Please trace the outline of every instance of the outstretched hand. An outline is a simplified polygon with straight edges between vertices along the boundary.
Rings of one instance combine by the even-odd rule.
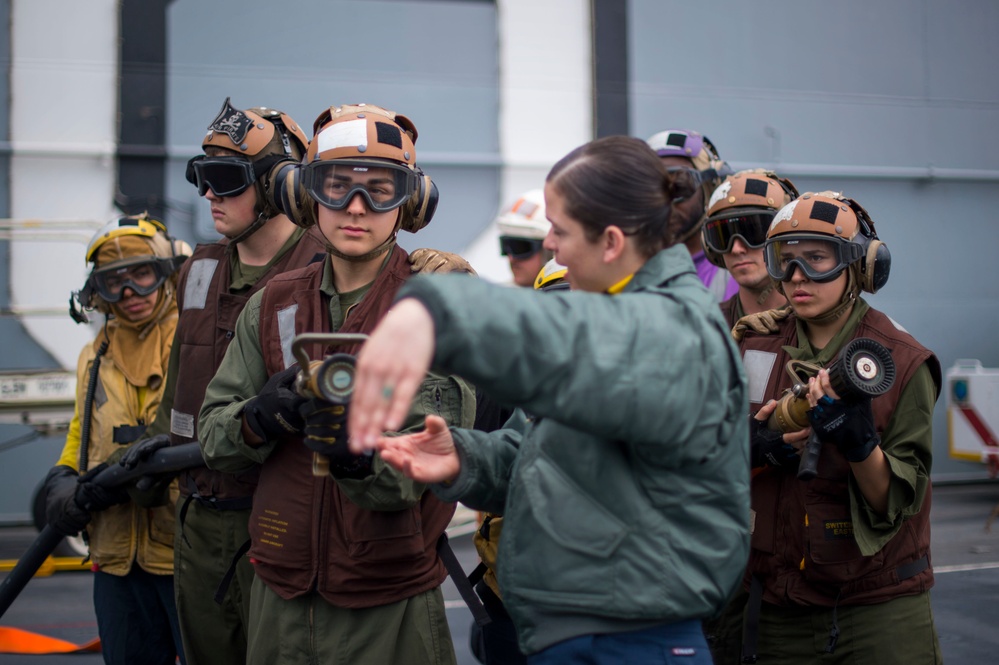
[[[438,416],[428,415],[425,421],[425,430],[415,433],[392,437],[381,437],[376,446],[383,460],[414,480],[425,483],[450,482],[457,476],[461,465],[450,431],[446,422]]]
[[[357,454],[377,447],[383,432],[397,430],[402,426],[415,396],[429,369],[435,349],[434,322],[426,308],[417,300],[409,298],[399,302],[388,311],[363,345],[357,359],[355,371],[355,383],[348,420],[349,444],[351,452]]]

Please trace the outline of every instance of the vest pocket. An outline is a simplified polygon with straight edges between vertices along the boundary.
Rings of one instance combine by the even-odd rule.
[[[853,524],[849,506],[838,504],[819,503],[807,505],[808,520],[806,531],[807,559],[803,571],[804,577],[814,582],[838,585],[861,578],[882,568],[884,555],[880,552],[870,557],[863,557],[855,540]]]

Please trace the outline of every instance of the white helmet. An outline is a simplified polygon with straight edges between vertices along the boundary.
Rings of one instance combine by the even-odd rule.
[[[510,206],[503,209],[498,215],[495,220],[501,236],[517,238],[544,239],[550,227],[550,223],[546,217],[543,189],[535,189],[525,193]]]

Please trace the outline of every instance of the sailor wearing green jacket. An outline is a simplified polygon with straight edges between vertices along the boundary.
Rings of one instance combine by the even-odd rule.
[[[504,288],[461,277],[411,279],[361,351],[349,424],[353,450],[378,449],[382,459],[415,479],[431,483],[439,498],[505,515],[498,574],[503,597],[530,663],[662,662],[669,654],[685,656],[684,663],[711,663],[698,620],[717,613],[740,580],[749,550],[747,386],[739,357],[714,298],[699,281],[686,248],[672,243],[670,203],[689,195],[642,140],[610,136],[581,146],[556,163],[546,180],[545,199],[552,227],[544,243],[567,269],[573,292],[550,294]],[[522,431],[508,429],[490,433],[448,428],[440,419],[428,416],[424,432],[389,438],[380,433],[398,429],[422,376],[430,366],[462,375],[499,402],[521,407],[538,417]]]

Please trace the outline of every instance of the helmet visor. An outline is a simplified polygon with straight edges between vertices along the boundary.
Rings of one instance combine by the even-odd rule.
[[[161,259],[95,270],[92,274],[92,284],[98,295],[108,303],[115,303],[122,299],[125,288],[129,288],[140,296],[147,296],[157,290],[174,270],[174,263],[172,259]]]
[[[214,157],[204,156],[198,156],[191,159],[188,164],[187,175],[188,181],[197,186],[199,195],[204,196],[210,188],[217,197],[225,197],[236,196],[247,190],[256,180],[252,163],[244,158],[237,156],[218,156]]]
[[[355,195],[360,194],[371,211],[386,212],[397,208],[407,201],[415,189],[414,172],[409,168],[387,162],[375,162],[367,160],[332,160],[323,162],[313,162],[303,168],[302,177],[305,188],[318,203],[333,210],[343,210],[348,206]]]
[[[543,249],[543,240],[505,236],[501,236],[500,241],[501,255],[510,257],[516,259],[526,259],[535,255]]]
[[[815,282],[829,282],[836,278],[848,266],[860,258],[863,253],[863,248],[855,243],[830,239],[823,234],[795,234],[791,237],[779,236],[766,241],[764,257],[769,276],[777,281],[789,281],[798,267],[808,279]]]
[[[766,234],[775,213],[771,212],[762,212],[717,219],[709,219],[704,225],[704,242],[711,249],[719,253],[730,252],[735,238],[739,238],[748,248],[755,249],[762,248],[766,241]]]

